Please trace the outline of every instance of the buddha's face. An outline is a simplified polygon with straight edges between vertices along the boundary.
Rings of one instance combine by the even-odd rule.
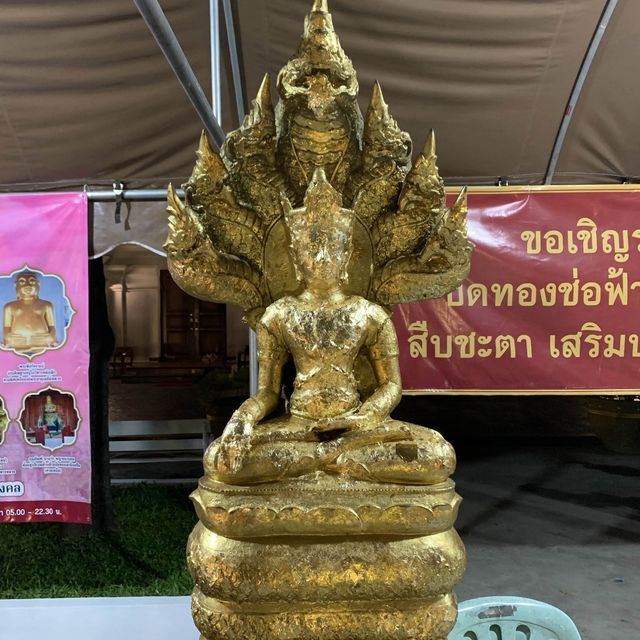
[[[48,403],[46,404],[45,405],[44,412],[47,413],[51,414],[52,413],[56,413],[56,405],[52,403]]]
[[[15,282],[16,292],[18,299],[32,299],[38,297],[40,285],[37,276],[32,274],[19,275]]]
[[[349,255],[344,243],[335,238],[327,238],[319,242],[310,242],[307,250],[303,256],[299,256],[298,264],[303,278],[307,284],[333,286],[340,283],[345,279],[346,267]],[[338,246],[343,250],[335,250]]]

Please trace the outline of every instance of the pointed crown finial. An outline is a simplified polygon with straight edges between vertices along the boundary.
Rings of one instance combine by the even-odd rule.
[[[329,11],[328,4],[328,0],[314,0],[314,3],[311,11],[313,12],[317,12],[328,13]]]
[[[306,192],[304,200],[305,206],[321,201],[328,206],[336,206],[341,207],[342,203],[342,195],[336,190],[335,190],[327,179],[326,174],[323,168],[318,167],[314,172]]]
[[[384,99],[381,87],[378,81],[376,81],[373,86],[370,102],[366,115],[365,128],[370,129],[375,128],[376,124],[386,123],[390,118],[388,107]]]
[[[341,48],[338,37],[335,31],[331,14],[328,11],[326,2],[315,2],[312,10],[305,19],[303,38],[301,44],[301,50],[305,50],[313,63],[316,58],[322,65],[330,58],[339,54],[344,55]]]

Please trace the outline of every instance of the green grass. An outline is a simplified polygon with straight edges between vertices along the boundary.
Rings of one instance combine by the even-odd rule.
[[[88,597],[93,596],[185,595],[191,593],[192,583],[186,567],[185,550],[188,535],[196,522],[196,517],[188,497],[189,489],[178,487],[140,485],[133,487],[117,487],[112,491],[117,529],[107,534],[92,534],[71,538],[63,536],[61,524],[0,524],[0,598]]]

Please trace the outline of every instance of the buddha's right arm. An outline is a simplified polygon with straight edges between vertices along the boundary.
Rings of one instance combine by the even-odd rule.
[[[3,317],[3,342],[6,342],[11,331],[13,320],[10,306],[8,304],[4,306]]]
[[[286,351],[274,335],[262,325],[258,323],[257,332],[259,369],[258,388],[257,392],[240,406],[239,411],[245,417],[255,424],[263,419],[278,407],[282,382],[282,368],[287,356]]]

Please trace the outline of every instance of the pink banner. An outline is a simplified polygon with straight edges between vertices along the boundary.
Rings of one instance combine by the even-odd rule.
[[[407,393],[429,391],[476,393],[631,393],[640,390],[640,328],[637,323],[640,307],[640,189],[636,186],[613,188],[586,188],[581,191],[537,188],[513,190],[502,189],[472,191],[469,196],[469,236],[475,245],[470,276],[459,289],[443,299],[399,306],[394,315],[400,345],[403,383]]]
[[[88,379],[89,354],[88,341],[88,272],[87,197],[80,193],[0,195],[0,308],[3,323],[0,347],[0,522],[54,521],[91,523],[91,470]]]

